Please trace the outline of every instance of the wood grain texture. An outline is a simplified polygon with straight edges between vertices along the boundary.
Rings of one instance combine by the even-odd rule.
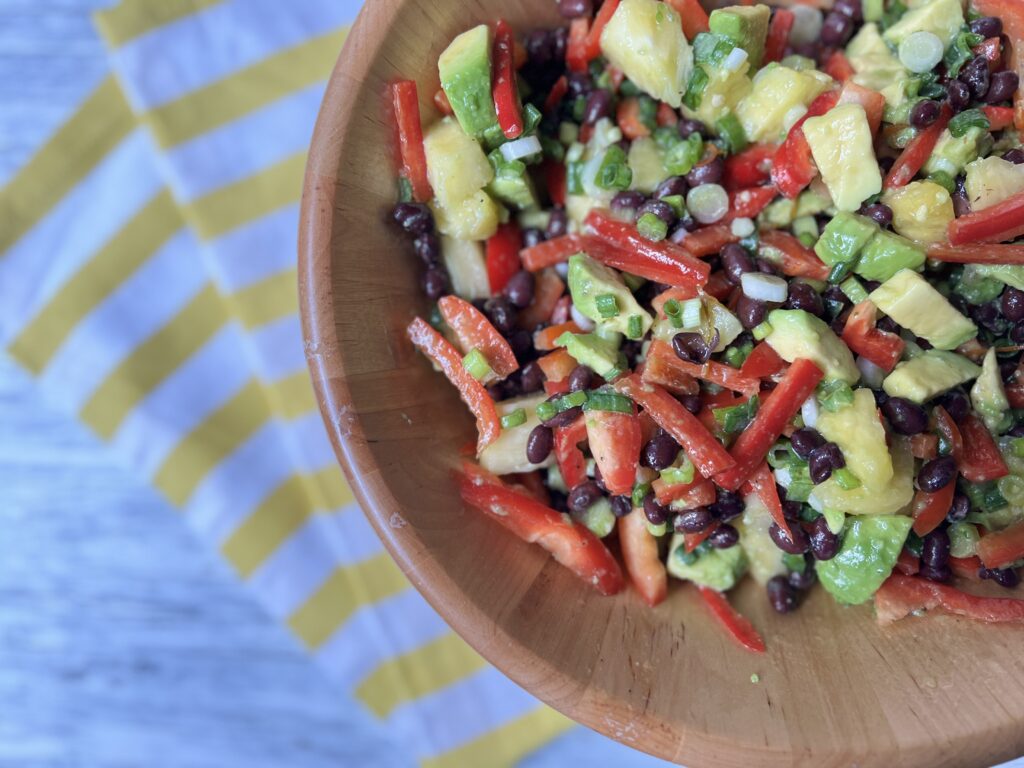
[[[587,590],[541,551],[513,539],[481,516],[463,508],[448,476],[460,446],[473,438],[472,421],[454,393],[410,347],[402,331],[415,311],[425,311],[411,251],[387,221],[394,194],[383,93],[389,78],[417,77],[424,114],[437,84],[434,63],[450,37],[473,24],[504,16],[518,29],[555,20],[553,3],[541,0],[511,4],[493,0],[375,0],[363,12],[334,72],[316,129],[306,179],[300,236],[300,287],[307,352],[326,423],[351,481],[387,546],[418,589],[477,650],[523,686],[564,713],[625,743],[671,760],[702,766],[983,766],[1024,753],[1024,658],[1016,651],[1024,637],[1022,628],[984,626],[948,617],[906,621],[884,631],[876,627],[869,607],[842,608],[819,592],[793,616],[774,616],[760,589],[749,583],[735,594],[736,605],[762,629],[770,647],[766,656],[752,656],[730,644],[708,617],[691,588],[676,585],[666,603],[651,611],[629,592],[606,600]]]

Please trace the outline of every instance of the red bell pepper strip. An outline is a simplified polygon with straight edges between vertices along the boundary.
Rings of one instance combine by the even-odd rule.
[[[514,40],[511,28],[505,20],[499,19],[496,24],[493,46],[493,83],[492,87],[494,104],[499,124],[506,138],[511,140],[519,137],[524,129],[521,104],[518,92],[514,59]]]
[[[935,434],[925,433],[920,433],[910,438],[910,446],[912,457],[923,460],[930,460],[936,458],[938,454],[938,438]]]
[[[678,507],[682,509],[692,509],[713,504],[717,498],[714,483],[698,475],[691,483],[683,483],[669,484],[660,478],[655,479],[652,483],[652,488],[659,503],[666,506],[674,502],[678,502]]]
[[[993,37],[985,40],[981,43],[973,48],[972,51],[975,55],[983,55],[987,60],[989,71],[993,72],[1002,68],[1002,51],[1000,37]]]
[[[470,464],[465,464],[462,472],[456,473],[461,496],[465,503],[481,511],[528,543],[536,543],[552,554],[554,558],[603,595],[617,594],[624,586],[624,576],[614,557],[600,540],[583,525],[575,524],[566,516],[534,499],[526,492],[508,487],[496,477]]]
[[[817,169],[813,161],[810,147],[801,128],[794,127],[774,156],[771,174],[772,181],[779,192],[789,199],[795,199],[811,182],[817,174]]]
[[[585,44],[585,51],[587,64],[601,55],[600,39],[605,28],[608,24],[620,4],[621,0],[605,0],[594,17],[594,21],[588,32]]]
[[[724,176],[724,186],[731,191],[756,187],[762,184],[770,178],[770,172],[771,162],[776,152],[776,146],[768,144],[754,144],[738,154],[729,156],[725,161]]]
[[[715,476],[714,480],[722,488],[735,491],[746,481],[764,459],[768,451],[814,390],[823,377],[823,372],[810,360],[801,358],[794,361],[770,397],[764,401],[753,420],[737,438],[730,452],[736,463],[735,467]]]
[[[726,470],[736,462],[726,450],[694,415],[666,391],[658,386],[644,383],[637,373],[618,379],[614,384],[616,390],[629,397],[649,412],[650,416],[680,444],[684,446],[690,459],[705,478]]]
[[[691,553],[702,543],[709,538],[712,533],[721,525],[716,521],[702,532],[689,534],[683,534],[684,552]]]
[[[960,430],[963,441],[963,450],[958,462],[959,469],[964,478],[972,482],[981,482],[998,479],[1009,474],[1009,470],[990,432],[980,418],[973,414],[968,414],[960,424]]]
[[[755,218],[778,194],[777,190],[770,186],[760,186],[729,192],[730,204],[729,211],[723,221],[731,221],[737,218]]]
[[[651,132],[650,128],[641,121],[640,114],[640,103],[636,96],[620,100],[616,114],[616,121],[624,137],[630,140],[650,136]]]
[[[659,555],[658,540],[648,530],[646,517],[642,509],[634,509],[631,513],[618,520],[618,532],[624,565],[630,580],[644,602],[652,607],[662,603],[667,595],[668,580],[666,568]]]
[[[544,112],[549,113],[553,112],[561,102],[568,92],[568,81],[566,76],[562,75],[555,83],[548,95],[544,104]]]
[[[659,102],[656,114],[656,122],[659,127],[670,126],[675,126],[679,123],[679,118],[676,112],[667,104],[663,102]]]
[[[940,115],[932,125],[919,131],[904,149],[893,165],[885,179],[884,187],[888,189],[899,188],[907,185],[916,175],[931,155],[936,143],[952,117],[952,111],[948,102],[943,102],[942,109]]]
[[[586,72],[590,60],[587,56],[587,42],[590,25],[589,20],[585,17],[579,17],[570,21],[566,52],[566,65],[569,71],[579,73]]]
[[[930,581],[919,577],[892,574],[875,594],[875,607],[878,624],[888,624],[923,610],[938,610],[972,619],[993,623],[1018,622],[1024,621],[1024,599],[980,597],[965,593],[951,586]]]
[[[892,371],[899,360],[905,348],[905,342],[896,334],[879,330],[875,326],[877,307],[869,300],[865,300],[854,307],[848,318],[841,338],[851,350],[888,372]]]
[[[695,395],[700,393],[700,385],[690,374],[685,372],[666,357],[659,356],[653,357],[649,353],[641,375],[644,382],[658,385],[677,395]]]
[[[578,445],[587,439],[587,431],[583,415],[567,426],[554,428],[554,444],[553,448],[558,466],[566,485],[571,489],[583,482],[587,479],[586,470],[586,458]]]
[[[842,51],[836,50],[825,63],[821,70],[837,81],[844,83],[854,76],[856,72],[848,59]]]
[[[981,560],[976,556],[971,556],[964,558],[949,557],[949,565],[952,571],[956,576],[974,581],[981,581],[979,570],[983,567]]]
[[[739,370],[742,376],[754,379],[768,378],[780,373],[786,369],[787,364],[770,345],[765,342],[760,342],[753,349]]]
[[[545,241],[534,246],[522,250],[520,256],[523,267],[529,271],[534,272],[566,261],[568,257],[583,250],[583,238],[577,235],[566,235]]]
[[[1024,245],[1004,244],[951,245],[940,243],[929,246],[927,250],[928,257],[940,261],[955,263],[1001,264],[1024,264]]]
[[[637,415],[591,409],[584,414],[589,447],[606,486],[611,493],[617,495],[627,495],[631,493],[636,479],[642,442],[640,422]]]
[[[917,574],[920,569],[920,558],[912,553],[908,549],[903,549],[900,554],[894,569],[898,571],[903,575],[910,576]]]
[[[468,354],[474,347],[485,357],[498,378],[502,380],[518,369],[519,365],[511,348],[507,341],[486,316],[470,303],[454,295],[449,295],[441,298],[438,302],[439,311],[447,324],[451,327],[463,352]]]
[[[567,194],[567,173],[566,164],[552,160],[545,160],[541,167],[548,196],[552,204],[558,207],[565,208]]]
[[[786,520],[773,473],[766,463],[762,463],[750,476],[744,485],[744,492],[748,494],[754,494],[768,510],[773,520],[786,534],[792,541],[789,521]]]
[[[510,278],[522,269],[519,253],[522,248],[522,234],[514,221],[499,226],[497,232],[486,242],[486,263],[491,293],[498,294],[504,289]]]
[[[564,349],[558,349],[537,359],[537,363],[549,382],[560,382],[568,378],[577,366],[575,359]]]
[[[764,49],[763,63],[780,61],[783,57],[795,19],[794,12],[784,8],[776,8],[770,22]]]
[[[533,301],[525,310],[521,311],[518,317],[518,327],[531,331],[540,325],[549,321],[555,308],[565,289],[565,285],[553,269],[544,269],[537,274]]]
[[[1005,38],[1009,45],[1009,56],[1008,69],[1017,73],[1024,84],[1024,43],[1019,41],[1024,41],[1024,8],[1018,0],[974,0],[973,5],[977,12],[987,16],[994,16],[1002,20]],[[1016,115],[1016,126],[1019,131],[1024,131],[1024,89],[1017,89],[1014,99],[1014,104]]]
[[[1002,130],[1014,125],[1014,110],[1010,107],[986,106],[981,109],[990,123],[990,130],[995,131]]]
[[[936,406],[933,410],[936,431],[949,448],[949,452],[958,463],[962,460],[963,450],[963,439],[959,428],[947,411],[941,406]]]
[[[733,609],[724,595],[708,587],[699,586],[698,589],[705,603],[715,617],[730,634],[747,650],[757,653],[763,653],[766,649],[765,643],[749,620]]]
[[[478,453],[499,436],[501,429],[500,422],[494,402],[482,384],[471,375],[462,364],[462,356],[451,344],[423,319],[417,317],[408,326],[407,333],[412,343],[439,367],[448,379],[458,390],[462,399],[476,418],[478,433],[477,449]]]
[[[740,370],[721,362],[711,360],[701,365],[680,359],[668,343],[655,339],[651,344],[648,353],[648,362],[656,358],[660,365],[701,380],[750,396],[757,394],[760,388],[760,382],[756,379],[744,376]],[[644,381],[650,381],[645,368]]]
[[[692,42],[698,33],[709,31],[709,16],[698,0],[667,0],[668,4],[679,14],[684,34],[688,41]]]
[[[981,538],[977,549],[977,553],[982,563],[988,568],[996,569],[1003,568],[1024,557],[1024,522],[1018,522],[1007,529],[989,534]]]
[[[1020,192],[996,204],[953,220],[948,226],[948,237],[950,245],[957,246],[973,243],[997,243],[1015,239],[1024,233],[1024,192]]]
[[[451,116],[455,113],[443,89],[439,88],[435,93],[433,99],[435,106],[442,115]]]
[[[950,509],[956,488],[955,479],[938,491],[930,493],[920,489],[916,492],[913,503],[912,513],[914,518],[913,529],[916,534],[923,537],[934,530],[942,523]]]
[[[625,78],[625,73],[620,69],[612,65],[609,65],[606,70],[608,77],[609,84],[611,85],[611,90],[617,94]]]
[[[577,334],[583,332],[575,322],[570,320],[564,323],[543,328],[535,332],[533,338],[535,348],[542,351],[548,351],[553,350],[557,347],[556,340],[564,333],[570,333]]]
[[[727,302],[735,287],[730,281],[722,269],[712,273],[708,281],[703,288],[704,292],[722,302]]]
[[[616,219],[605,211],[593,210],[588,214],[585,223],[601,241],[607,244],[605,248],[598,248],[596,243],[588,240],[585,249],[591,257],[614,268],[649,279],[677,286],[703,286],[711,273],[709,265],[692,256],[687,250],[669,241],[652,242],[640,235],[635,225]]]
[[[399,155],[402,168],[401,172],[411,186],[414,199],[419,202],[428,202],[434,195],[427,175],[427,168],[416,82],[409,80],[393,82],[390,86],[393,109],[397,128]]]
[[[760,234],[759,254],[786,275],[792,277],[804,277],[819,280],[826,280],[830,270],[813,251],[802,244],[795,236],[780,230],[766,230]]]
[[[1011,378],[1006,384],[1005,391],[1009,403],[1012,408],[1024,408],[1024,361],[1021,362]]]
[[[714,225],[700,228],[688,234],[682,244],[683,248],[695,257],[702,257],[717,254],[725,245],[738,242],[741,238],[733,233],[729,224],[716,224]]]

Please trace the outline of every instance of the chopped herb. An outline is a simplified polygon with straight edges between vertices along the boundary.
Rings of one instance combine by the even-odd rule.
[[[756,395],[747,402],[739,405],[713,409],[712,413],[716,422],[726,434],[736,434],[746,428],[753,419],[757,412],[759,403],[759,399]]]
[[[632,414],[633,410],[633,404],[629,397],[610,391],[599,390],[590,393],[584,406],[584,411],[604,411],[628,414]]]
[[[695,474],[695,468],[692,462],[685,453],[680,452],[681,460],[679,467],[670,467],[660,471],[660,477],[666,484],[671,485],[689,484],[693,482]]]
[[[844,381],[839,379],[822,383],[818,388],[818,398],[822,408],[830,412],[835,412],[852,404],[854,399],[853,389]]]
[[[622,191],[629,187],[632,180],[632,171],[628,164],[626,155],[623,149],[616,144],[607,149],[595,179],[595,183],[599,188],[610,191]]]
[[[477,348],[473,348],[463,359],[463,366],[473,377],[479,381],[483,379],[493,371],[485,356]]]
[[[948,127],[951,134],[954,138],[959,138],[964,136],[970,128],[975,127],[980,128],[986,131],[991,127],[988,119],[982,111],[978,109],[968,109],[954,116],[951,120]]]
[[[637,483],[634,487],[631,497],[632,506],[635,508],[640,508],[643,504],[644,499],[651,491],[651,483]]]
[[[398,183],[399,192],[398,196],[399,202],[412,202],[412,190],[411,183],[403,176],[398,176]]]
[[[709,82],[709,77],[702,66],[694,66],[689,79],[686,90],[682,98],[683,103],[692,110],[697,110],[700,106],[706,89]]]
[[[502,429],[508,429],[520,426],[526,422],[527,416],[525,409],[521,408],[517,408],[512,412],[501,417],[501,425]]]
[[[599,315],[603,318],[613,318],[619,315],[620,312],[617,297],[613,294],[601,294],[595,297],[595,306]]]
[[[667,171],[672,175],[684,175],[690,171],[702,157],[704,150],[704,142],[699,133],[693,133],[684,140],[679,141],[666,150],[664,164]]]
[[[730,112],[717,120],[715,125],[719,137],[724,141],[726,150],[730,154],[736,154],[743,151],[748,145],[749,141],[742,125],[734,114]]]
[[[652,213],[644,213],[637,222],[637,228],[639,232],[645,239],[656,242],[663,240],[667,237],[668,231],[668,226],[663,219]]]
[[[974,33],[965,25],[957,35],[946,52],[943,60],[946,66],[948,76],[952,79],[957,77],[962,67],[974,57],[973,48],[983,41],[983,37]]]
[[[634,340],[640,339],[643,335],[643,318],[639,315],[634,314],[629,317],[628,321],[626,334],[629,339]]]

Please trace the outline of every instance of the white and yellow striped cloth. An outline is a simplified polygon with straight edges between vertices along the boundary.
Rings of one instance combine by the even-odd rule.
[[[109,51],[110,75],[0,195],[0,341],[52,396],[76,415],[177,506],[200,536],[217,549],[275,617],[283,620],[333,677],[383,719],[413,758],[425,766],[510,765],[571,725],[488,666],[456,637],[402,576],[366,523],[337,467],[308,383],[296,303],[296,231],[305,153],[325,82],[359,4],[354,0],[124,0],[95,18]]]

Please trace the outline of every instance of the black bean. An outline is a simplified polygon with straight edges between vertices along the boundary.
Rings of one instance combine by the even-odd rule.
[[[1009,337],[1012,342],[1016,344],[1024,344],[1024,322],[1021,322],[1014,325],[1009,334]]]
[[[584,123],[590,125],[595,123],[602,118],[607,117],[611,114],[611,106],[612,98],[609,91],[602,89],[598,89],[591,92],[586,99],[586,104],[584,112]]]
[[[923,565],[938,569],[948,565],[950,554],[950,538],[944,527],[933,531],[925,536],[922,541],[921,560]]]
[[[840,12],[833,11],[826,16],[820,34],[820,40],[824,45],[832,47],[840,47],[845,45],[852,35],[854,23],[850,17]]]
[[[603,496],[602,492],[597,483],[592,480],[586,480],[578,485],[570,491],[568,498],[568,503],[570,510],[579,513],[583,513],[595,502]]]
[[[1010,321],[1017,322],[1024,319],[1024,291],[1008,286],[1003,292],[1000,303],[1003,315]]]
[[[854,21],[858,22],[862,20],[862,5],[860,0],[836,0],[833,6],[833,10],[849,17]]]
[[[809,536],[811,552],[818,561],[826,561],[835,557],[840,547],[840,538],[829,529],[826,519],[822,516],[816,519],[811,525],[811,531]]]
[[[813,287],[806,283],[798,281],[790,282],[787,300],[784,306],[788,309],[803,310],[820,317],[824,314],[824,305],[821,296]]]
[[[890,397],[882,408],[883,412],[896,432],[905,435],[912,435],[921,433],[928,427],[928,415],[922,407],[906,399],[897,397]]]
[[[638,218],[646,214],[652,214],[656,216],[670,227],[676,222],[677,217],[675,211],[669,204],[657,199],[650,199],[643,203],[637,210],[636,217]]]
[[[635,190],[629,190],[617,193],[611,202],[611,208],[616,211],[620,212],[625,211],[635,211],[647,200],[644,194]]]
[[[688,510],[681,512],[674,517],[673,522],[673,527],[676,532],[693,534],[703,532],[713,523],[715,519],[712,513],[708,509],[701,507]]]
[[[672,340],[672,346],[675,353],[682,360],[693,363],[702,364],[710,358],[712,349],[700,333],[692,332],[682,332],[676,334]]]
[[[600,467],[595,464],[594,471],[593,480],[603,492],[607,493],[608,489],[603,479],[603,476],[601,472]]]
[[[952,199],[955,217],[959,218],[960,217],[965,216],[971,213],[971,205],[965,192],[957,190],[952,194]]]
[[[743,247],[734,243],[725,246],[721,252],[721,260],[724,272],[731,283],[738,285],[741,281],[742,275],[752,272],[754,268],[754,261]]]
[[[1019,361],[1012,358],[1010,359],[1002,360],[998,362],[1001,379],[1005,382],[1009,382],[1015,375],[1018,369]]]
[[[824,454],[814,451],[808,459],[808,467],[810,478],[814,484],[818,484],[823,483],[831,477],[833,470],[831,463]]]
[[[744,328],[748,329],[752,329],[764,322],[768,309],[767,305],[763,302],[750,298],[745,294],[741,294],[737,302],[736,308],[736,312],[739,319]]]
[[[515,328],[518,312],[508,297],[499,295],[487,300],[484,306],[484,312],[498,331],[504,335],[511,333]]]
[[[991,104],[1006,101],[1012,99],[1019,86],[1019,75],[1015,72],[1004,70],[991,75],[990,83],[988,91],[985,97],[985,101]]]
[[[553,39],[548,30],[544,29],[536,29],[528,32],[524,40],[524,46],[531,62],[538,64],[544,64],[550,62],[553,57]]]
[[[955,423],[959,424],[965,419],[969,412],[970,408],[970,404],[966,395],[960,390],[952,390],[941,397],[940,403]]]
[[[520,369],[520,385],[524,394],[534,392],[542,389],[545,378],[542,370],[539,364],[535,361],[530,361]]]
[[[405,232],[415,235],[422,235],[432,231],[434,224],[432,215],[429,208],[425,204],[404,202],[396,205],[393,211],[393,218],[402,228]]]
[[[643,503],[643,508],[648,521],[653,525],[659,525],[666,522],[669,514],[668,508],[660,504],[657,500],[653,492],[646,494]]]
[[[959,80],[951,80],[947,86],[947,99],[954,112],[959,112],[965,109],[970,102],[970,90],[967,85]]]
[[[568,95],[575,97],[588,94],[593,88],[593,81],[590,75],[584,72],[574,72],[567,75]]]
[[[951,579],[952,575],[951,568],[947,565],[936,567],[930,566],[922,563],[918,575],[921,577],[934,582],[942,583],[947,582]]]
[[[712,547],[716,549],[728,549],[736,545],[739,541],[740,536],[738,530],[730,524],[721,524],[710,534],[707,540]]]
[[[685,195],[688,187],[685,177],[681,176],[673,176],[660,183],[655,190],[654,196],[659,199],[679,195]]]
[[[701,121],[693,119],[681,119],[677,125],[677,130],[681,138],[688,138],[691,134],[696,133],[702,136],[707,136],[707,127]]]
[[[980,305],[976,305],[971,308],[970,315],[975,323],[990,331],[997,332],[1001,330],[1004,324],[999,310],[993,302]]]
[[[875,203],[865,207],[861,210],[861,214],[870,218],[882,227],[887,227],[892,223],[893,217],[893,211],[888,205],[881,203]]]
[[[584,365],[579,365],[574,368],[569,377],[569,386],[570,392],[574,392],[583,391],[591,388],[594,380],[594,375],[591,369]]]
[[[710,162],[696,166],[686,175],[686,180],[690,187],[695,187],[710,184],[717,184],[722,180],[724,173],[724,162],[720,156],[715,158]]]
[[[950,456],[942,456],[925,462],[917,475],[917,486],[922,490],[929,493],[937,492],[954,480],[957,470],[955,460]]]
[[[813,428],[808,427],[804,427],[794,431],[790,438],[792,447],[795,453],[802,459],[807,460],[813,450],[825,444],[825,440],[823,436]]]
[[[427,232],[417,237],[414,241],[414,248],[417,255],[423,262],[427,266],[431,266],[439,263],[441,259],[441,250],[440,241],[436,234],[432,232]]]
[[[982,100],[986,95],[990,86],[990,76],[987,59],[984,55],[978,54],[961,69],[958,79],[967,85],[971,96],[975,99]]]
[[[972,32],[981,36],[986,39],[1000,36],[1002,33],[1002,20],[996,17],[989,16],[976,19],[969,23],[969,27]]]
[[[1015,148],[1008,151],[1002,155],[1002,159],[1015,164],[1020,164],[1024,163],[1024,151],[1020,148]]]
[[[1024,424],[1015,424],[1006,434],[1011,437],[1024,437]]]
[[[802,510],[802,504],[796,501],[788,500],[782,503],[783,514],[785,519],[788,521],[799,521]]]
[[[788,535],[785,530],[773,522],[769,528],[769,535],[778,548],[789,554],[802,555],[809,551],[811,545],[808,535],[798,523],[790,526],[792,538]]]
[[[535,228],[527,228],[522,231],[524,248],[529,248],[533,247],[544,241],[544,234],[542,230]]]
[[[784,614],[791,612],[796,609],[798,602],[797,592],[786,577],[780,575],[770,579],[766,586],[767,596],[772,607],[776,612]]]
[[[964,521],[970,513],[971,509],[971,504],[969,498],[965,495],[960,493],[956,493],[952,501],[950,509],[946,517],[947,521],[952,523]]]
[[[551,33],[552,56],[555,61],[560,63],[564,62],[565,58],[568,41],[568,27],[559,27]]]
[[[655,436],[645,444],[641,456],[644,465],[659,471],[672,465],[678,455],[680,448],[678,444],[670,435],[663,433]]]
[[[424,274],[422,280],[422,288],[428,299],[436,301],[449,291],[449,280],[447,271],[442,266],[434,266],[427,269]]]
[[[554,208],[550,213],[549,222],[545,234],[547,239],[552,239],[566,235],[568,232],[568,217],[564,208]]]
[[[521,365],[528,361],[536,358],[536,351],[533,345],[533,341],[531,333],[523,329],[518,329],[507,335],[507,340],[517,360]]]
[[[567,426],[576,420],[582,413],[582,406],[575,406],[559,413],[542,423],[546,426],[553,427],[563,427]]]
[[[511,277],[505,287],[504,292],[514,306],[521,309],[527,307],[533,301],[535,280],[534,275],[530,272],[522,269]]]
[[[678,398],[681,403],[690,413],[697,414],[702,410],[703,404],[701,397],[698,395],[683,395]]]
[[[632,503],[629,496],[614,496],[611,500],[612,513],[617,517],[624,517],[632,512]]]
[[[991,579],[1004,588],[1012,589],[1019,585],[1020,581],[1019,573],[1014,569],[1010,568],[994,570]]]
[[[553,447],[553,433],[552,429],[543,425],[538,425],[532,429],[527,441],[526,454],[528,461],[533,464],[539,464],[545,461],[550,454]]]
[[[591,0],[558,0],[558,8],[559,12],[564,18],[573,19],[584,16],[589,16],[593,9]]]
[[[793,571],[789,573],[788,580],[791,586],[795,589],[801,591],[805,591],[811,588],[817,581],[815,569],[809,564],[801,571]]]
[[[909,121],[911,125],[917,128],[924,128],[933,124],[938,118],[941,110],[938,102],[933,100],[923,100],[914,105],[909,114]]]

